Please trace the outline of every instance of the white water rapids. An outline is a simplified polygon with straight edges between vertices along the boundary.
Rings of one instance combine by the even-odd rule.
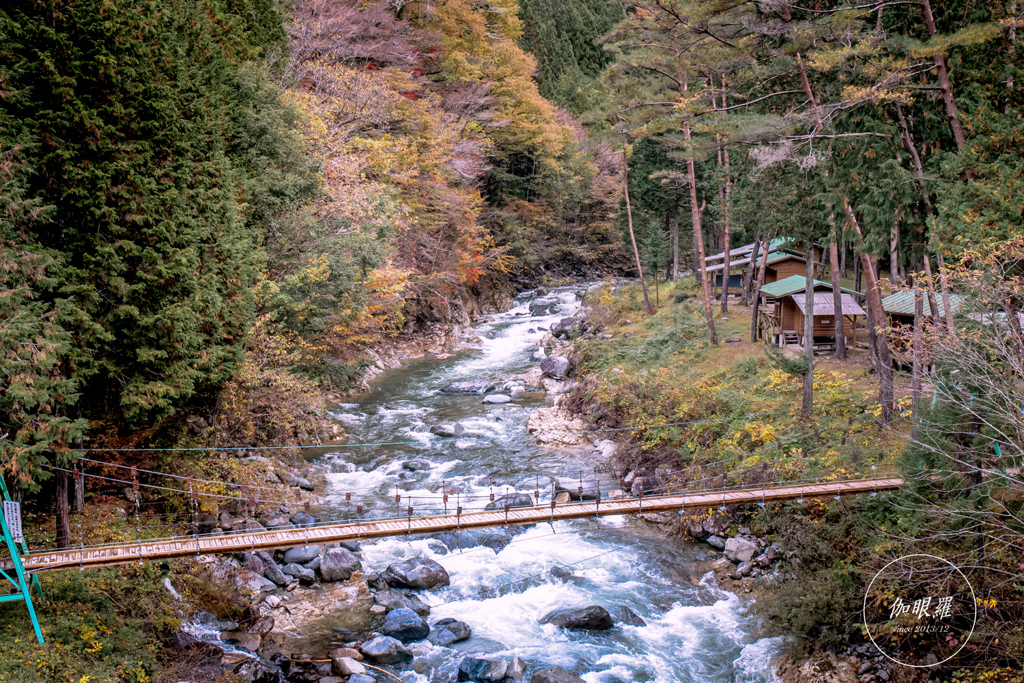
[[[429,622],[448,616],[470,624],[474,637],[449,649],[417,643],[417,670],[400,674],[407,683],[450,682],[461,658],[472,653],[505,657],[522,656],[533,669],[557,664],[592,683],[643,681],[694,683],[763,683],[773,680],[769,662],[782,648],[779,638],[755,640],[753,623],[741,599],[716,587],[712,574],[701,576],[694,566],[709,559],[707,547],[659,537],[644,521],[619,517],[532,526],[499,552],[481,546],[449,551],[436,540],[394,538],[363,544],[364,571],[376,573],[395,561],[415,556],[431,557],[444,566],[451,576],[451,586],[421,595],[433,607]],[[474,379],[502,381],[535,365],[541,331],[579,307],[578,287],[557,289],[543,298],[558,306],[550,316],[530,317],[528,296],[519,297],[514,308],[474,327],[484,343],[443,360],[418,360],[375,381],[373,391],[335,409],[334,416],[344,425],[351,444],[409,442],[401,445],[343,448],[318,456],[331,469],[329,496],[340,511],[347,491],[380,496],[379,507],[393,505],[396,488],[417,506],[440,505],[440,483],[465,495],[485,495],[493,489],[500,495],[517,488],[532,495],[538,473],[573,472],[593,466],[595,458],[539,448],[524,426],[531,410],[547,404],[540,398],[522,398],[505,405],[483,405],[479,395],[444,394],[439,389],[450,382]],[[538,623],[550,610],[589,605],[625,605],[645,619],[647,626],[619,626],[608,632],[571,632]],[[467,432],[448,440],[431,434],[428,428],[442,421],[459,421]],[[400,464],[411,459],[430,461],[429,469],[411,472]],[[553,573],[556,566],[571,571]]]

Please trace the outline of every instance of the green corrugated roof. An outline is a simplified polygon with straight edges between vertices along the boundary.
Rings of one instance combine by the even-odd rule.
[[[765,284],[760,288],[760,292],[768,296],[775,298],[781,298],[799,292],[805,291],[806,287],[806,281],[805,276],[799,275],[793,275],[773,283]],[[823,286],[831,290],[832,284],[814,279],[814,287]],[[840,290],[849,294],[857,296],[862,295],[859,292],[841,287]]]
[[[914,316],[915,296],[913,291],[901,291],[892,294],[882,300],[883,310],[888,313],[905,316]],[[962,296],[953,294],[949,297],[953,312],[957,312],[962,306],[964,301]],[[942,294],[936,293],[935,298],[941,314],[944,310],[944,300]],[[930,315],[930,308],[926,297],[922,298],[924,315]]]
[[[777,262],[790,258],[799,258],[800,260],[804,260],[803,254],[793,253],[786,251],[776,251],[769,254],[767,261],[767,265],[771,265]]]

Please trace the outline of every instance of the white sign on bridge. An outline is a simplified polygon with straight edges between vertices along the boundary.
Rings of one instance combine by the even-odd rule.
[[[22,526],[22,521],[20,503],[13,501],[3,501],[3,511],[8,529],[14,542],[19,543],[24,541]]]

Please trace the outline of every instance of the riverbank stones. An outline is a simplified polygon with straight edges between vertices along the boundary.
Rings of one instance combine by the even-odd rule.
[[[441,565],[434,561],[426,558],[415,558],[401,562],[392,564],[381,574],[381,578],[391,587],[413,589],[424,589],[428,590],[450,585],[450,578],[448,573]]]
[[[407,644],[425,639],[430,633],[430,628],[418,614],[409,608],[401,608],[389,612],[381,629],[382,634],[400,640],[403,644]]]

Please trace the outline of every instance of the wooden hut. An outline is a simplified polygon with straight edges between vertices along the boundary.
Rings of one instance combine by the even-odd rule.
[[[803,345],[804,324],[806,312],[806,276],[795,275],[762,286],[760,292],[761,300],[759,325],[762,331],[773,343],[783,347],[789,344]],[[825,346],[836,344],[834,306],[831,283],[814,280],[814,288],[813,335],[816,343],[820,342]],[[841,288],[841,298],[844,335],[853,339],[851,344],[856,345],[856,318],[867,315],[854,298],[857,292]]]
[[[784,237],[771,240],[767,246],[768,254],[764,283],[770,283],[794,275],[805,275],[806,265],[803,243]],[[730,264],[729,285],[735,292],[741,286],[742,273],[731,272],[733,268],[747,269],[753,255],[754,243],[730,249]],[[713,287],[722,287],[725,251],[705,258],[706,270],[712,278]],[[822,272],[822,247],[815,245],[814,249],[815,277],[819,277]],[[760,251],[755,262],[755,269],[759,266],[764,251]]]
[[[902,326],[913,326],[914,321],[915,295],[913,291],[898,291],[882,299],[882,308],[890,319],[890,323],[893,327]],[[950,294],[950,303],[952,311],[957,314],[962,308],[965,300],[961,295]],[[922,309],[924,317],[931,318],[931,311],[927,296],[922,294]],[[942,294],[936,293],[935,297],[941,319],[945,314],[944,299]]]

